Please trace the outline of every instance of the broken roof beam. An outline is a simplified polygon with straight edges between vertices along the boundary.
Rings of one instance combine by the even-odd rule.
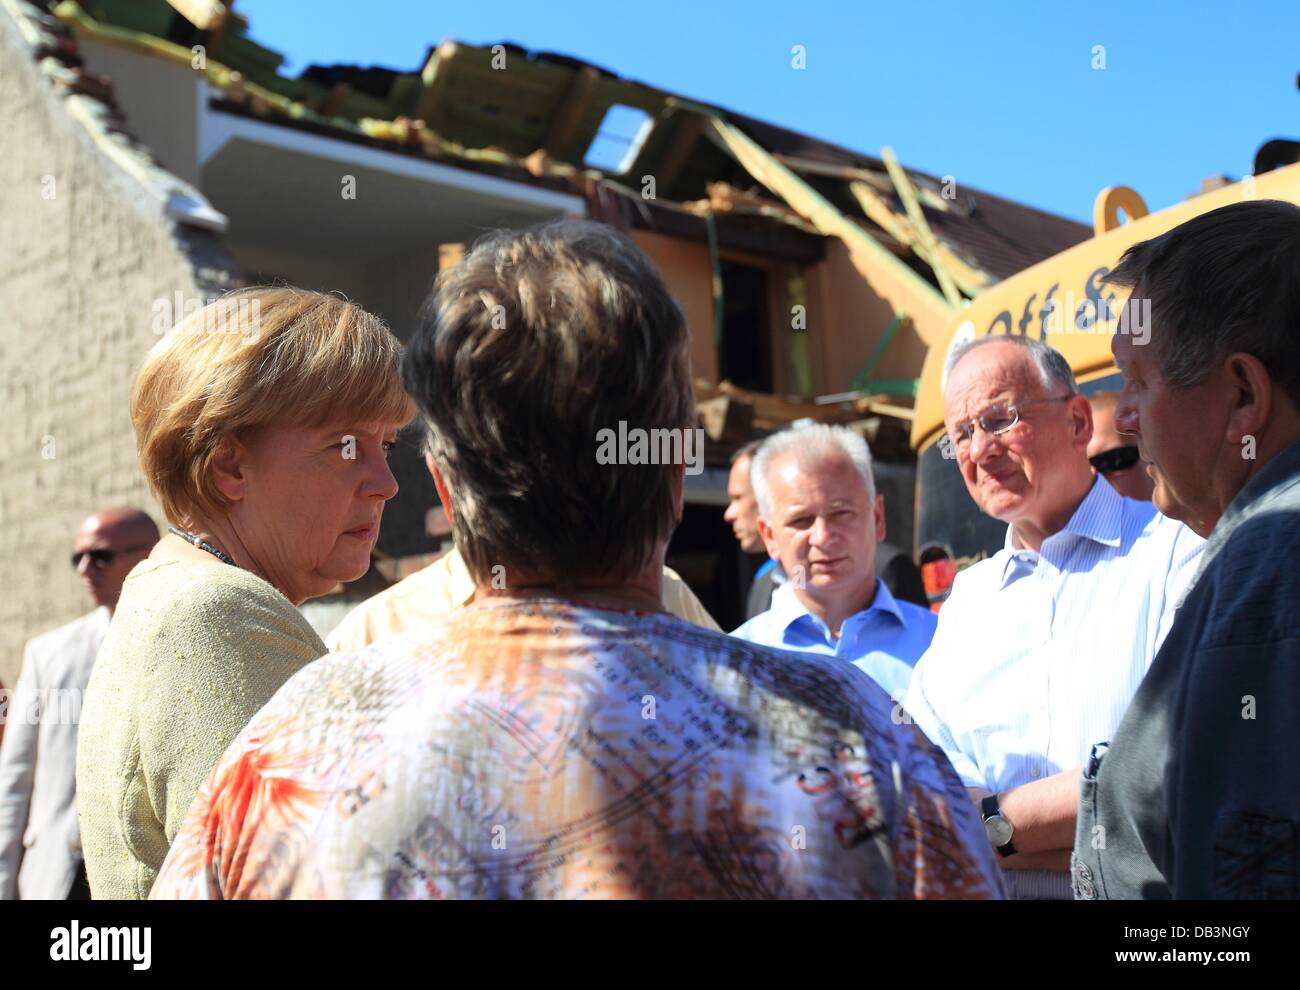
[[[710,117],[711,128],[705,132],[716,140],[757,180],[815,226],[823,234],[840,238],[849,249],[850,259],[864,279],[884,297],[895,295],[900,297],[892,300],[895,310],[918,314],[923,311],[936,316],[937,320],[916,320],[917,328],[927,345],[937,342],[926,338],[923,326],[932,328],[932,335],[937,337],[936,326],[946,325],[955,307],[928,282],[839,210],[819,193],[742,131],[705,108],[695,108]],[[885,273],[898,289],[877,288],[881,272]]]
[[[167,0],[168,4],[199,30],[208,31],[224,26],[228,13],[228,5],[217,0]]]
[[[511,44],[484,46],[443,42],[428,61],[421,75],[427,89],[417,108],[429,126],[448,141],[469,148],[496,148],[522,159],[540,152],[539,157],[579,169],[612,104],[622,104],[655,116],[663,107],[663,93],[641,84],[628,82],[574,59],[531,55]]]
[[[623,175],[639,179],[645,174],[650,174],[652,170],[646,166],[647,152],[653,132],[662,126],[668,94],[640,83],[600,75],[597,71],[587,67],[582,70],[595,72],[592,97],[583,114],[577,120],[578,126],[572,137],[568,155],[563,158],[580,168],[591,168],[585,158],[605,122],[609,110],[616,105],[641,111],[650,118],[651,126],[635,157]],[[658,171],[654,171],[657,187],[663,185],[664,181]],[[612,171],[600,170],[612,176]]]
[[[546,142],[548,122],[570,84],[572,70],[544,62],[531,61],[515,50],[495,51],[490,47],[445,42],[437,47],[420,73],[424,88],[416,102],[415,113],[428,129],[452,145],[470,149],[497,149],[519,159],[543,148]]]
[[[703,402],[714,396],[724,396],[733,401],[747,404],[752,406],[754,425],[764,428],[783,426],[803,418],[829,423],[841,421],[846,417],[846,412],[841,408],[791,400],[773,394],[744,389],[724,380],[715,386],[696,380],[696,393]]]
[[[869,169],[813,160],[790,155],[774,154],[777,159],[797,172],[842,179],[848,181],[861,181],[867,183],[878,191],[887,194],[895,191],[894,185],[888,174]],[[923,205],[941,211],[949,211],[953,204],[924,184],[913,180],[913,184]]]
[[[264,116],[274,109],[290,118],[356,132],[364,132],[360,126],[346,120],[324,117],[300,101],[271,90],[247,78],[244,73],[209,57],[202,69],[196,70],[226,98],[247,107],[257,115]],[[73,0],[63,0],[51,10],[52,15],[66,26],[79,38],[86,38],[117,49],[146,54],[176,64],[193,68],[193,52],[188,48],[154,35],[100,21],[90,16]]]
[[[566,155],[591,104],[599,73],[591,66],[585,66],[574,74],[558,108],[552,117],[543,147],[548,154],[558,159],[565,160],[574,156]]]
[[[935,274],[946,299],[954,308],[961,305],[962,297],[947,267],[939,256],[937,240],[924,216],[914,188],[909,178],[898,162],[891,148],[885,147],[882,151],[882,157],[918,238],[918,243],[928,256],[928,262]]]
[[[651,163],[641,161],[648,153],[648,140],[633,165],[632,171],[637,174],[649,174],[654,176],[657,190],[664,193],[671,189],[675,181],[690,158],[690,154],[703,132],[704,120],[700,115],[693,113],[684,114],[670,109],[667,116],[656,123],[656,127],[663,127],[675,116],[676,126],[666,150],[660,155],[653,167],[648,167]]]
[[[993,279],[985,272],[969,264],[956,255],[948,245],[936,239],[933,248],[926,247],[907,218],[899,216],[889,204],[876,190],[865,183],[856,180],[849,183],[850,191],[858,202],[866,216],[879,226],[894,240],[912,249],[919,257],[933,268],[932,257],[945,266],[961,291],[972,298],[993,283]]]
[[[447,87],[450,71],[450,63],[457,51],[457,45],[451,41],[444,41],[429,52],[421,72],[422,88],[413,115],[431,128],[434,124],[433,118],[438,109],[441,98]]]
[[[890,401],[892,395],[852,390],[853,391],[816,396],[814,402],[819,405],[848,406],[858,413],[872,413],[912,421],[916,415],[913,407],[903,406]]]

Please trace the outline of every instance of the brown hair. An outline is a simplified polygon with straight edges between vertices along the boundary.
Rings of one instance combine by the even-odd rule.
[[[520,231],[500,231],[480,241],[458,265],[440,274],[403,363],[404,380],[429,422],[429,450],[451,493],[455,541],[476,581],[487,582],[495,565],[516,565],[556,588],[583,577],[628,574],[640,569],[676,524],[669,464],[599,463],[598,434],[625,421],[629,428],[682,429],[695,425],[684,316],[650,261],[629,239],[598,223],[561,220]]]

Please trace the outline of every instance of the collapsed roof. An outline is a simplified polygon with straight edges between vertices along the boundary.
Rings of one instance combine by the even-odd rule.
[[[819,258],[821,236],[837,236],[867,245],[880,262],[898,267],[937,304],[954,308],[986,287],[1091,236],[1082,224],[899,165],[887,148],[879,159],[630,79],[576,58],[508,43],[480,47],[444,40],[413,70],[347,65],[310,65],[294,79],[280,74],[283,56],[250,38],[248,20],[218,0],[65,0],[42,5],[75,33],[195,67],[212,87],[216,106],[271,122],[572,192],[575,188],[587,198],[590,214],[624,228],[637,226],[804,262]],[[638,126],[635,134],[611,134],[609,121],[618,115]],[[106,81],[84,80],[82,89],[111,93]]]

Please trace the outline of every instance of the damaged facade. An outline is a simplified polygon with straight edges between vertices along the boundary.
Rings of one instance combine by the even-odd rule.
[[[0,332],[7,430],[0,446],[0,523],[7,533],[0,607],[0,679],[12,683],[24,639],[84,611],[83,593],[65,561],[72,530],[95,505],[125,502],[157,511],[138,472],[127,404],[131,376],[175,300],[203,302],[237,285],[279,280],[348,296],[406,337],[434,276],[487,229],[581,215],[622,228],[656,261],[686,312],[705,443],[705,470],[688,480],[688,507],[669,559],[725,624],[733,617],[742,567],[722,516],[727,459],[738,443],[801,417],[855,424],[874,442],[894,542],[911,545],[914,468],[907,434],[917,382],[929,345],[943,341],[965,299],[1091,235],[1083,225],[899,165],[890,152],[871,157],[636,81],[576,59],[508,44],[476,46],[444,40],[415,68],[310,65],[294,79],[280,75],[281,56],[252,40],[248,23],[229,4],[156,0],[0,1],[0,168],[9,179],[0,193],[0,299],[10,317]],[[409,568],[440,546],[434,490],[411,441],[393,463],[402,490],[386,511],[379,549]]]

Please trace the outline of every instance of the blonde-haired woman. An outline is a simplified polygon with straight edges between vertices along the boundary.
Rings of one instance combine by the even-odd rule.
[[[154,551],[129,574],[85,697],[79,737],[77,791],[86,869],[96,898],[145,898],[199,785],[233,738],[291,675],[327,650],[296,606],[366,572],[385,503],[398,489],[386,459],[398,431],[415,413],[399,379],[400,343],[379,319],[335,296],[289,288],[256,288],[229,295],[185,319],[151,350],[135,381],[130,403],[141,467],[171,526]]]

